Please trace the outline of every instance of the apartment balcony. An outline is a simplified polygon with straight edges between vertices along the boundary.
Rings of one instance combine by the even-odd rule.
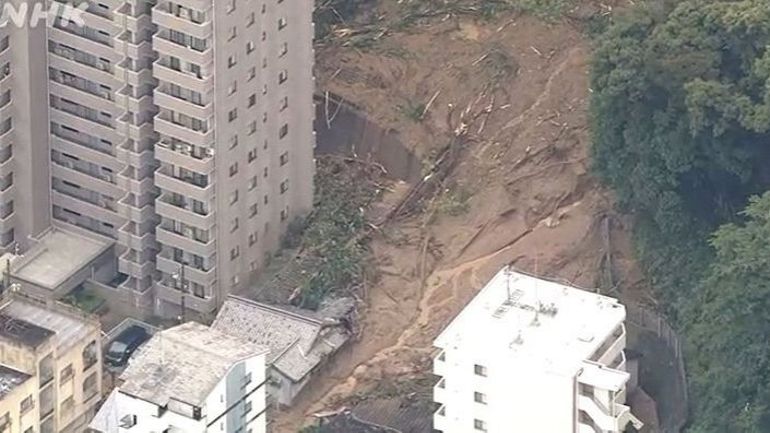
[[[202,202],[207,203],[213,200],[215,195],[214,187],[211,183],[204,187],[196,185],[184,180],[176,178],[165,173],[161,170],[155,171],[155,185],[162,190],[177,193],[194,199]]]
[[[16,198],[16,187],[11,178],[7,177],[0,181],[0,203],[7,203],[12,200]]]
[[[113,143],[119,142],[121,137],[113,128],[62,110],[57,107],[52,107],[49,111],[50,115],[50,121],[56,123],[62,124],[78,130],[86,132],[90,135],[102,138]]]
[[[70,47],[76,47],[80,50],[101,58],[109,59],[113,64],[123,58],[110,44],[104,43],[81,36],[54,26],[49,26],[48,31],[49,39]]]
[[[209,20],[199,23],[193,22],[189,17],[177,16],[156,6],[152,11],[152,22],[160,27],[171,29],[181,32],[200,39],[207,39],[213,35],[213,22]]]
[[[130,167],[126,169],[117,176],[117,185],[125,191],[125,192],[132,193],[137,196],[141,196],[149,194],[153,191],[153,184],[154,184],[152,176],[148,176],[141,179],[138,179],[135,174],[135,170],[132,174]]]
[[[12,88],[13,70],[10,66],[4,70],[0,70],[0,89],[4,89],[3,90]],[[5,63],[0,63],[0,65],[7,64]],[[9,52],[11,51],[6,51]]]
[[[626,337],[625,328],[621,325],[613,334],[606,339],[596,351],[591,358],[592,360],[604,365],[608,365],[617,358],[620,353],[626,347]]]
[[[199,284],[205,287],[212,287],[216,281],[216,272],[214,268],[207,271],[201,270],[188,265],[189,266],[185,266],[184,274],[186,280]],[[169,274],[173,274],[180,271],[180,263],[168,258],[158,255],[156,258],[156,264],[157,270]]]
[[[127,140],[117,148],[117,157],[123,162],[134,166],[138,168],[142,168],[154,164],[153,150],[151,148],[141,151],[142,152],[137,151],[135,141]]]
[[[159,59],[153,64],[153,74],[155,78],[162,82],[178,84],[180,86],[202,94],[206,94],[214,90],[214,81],[212,76],[205,77],[189,72],[178,71],[166,65]]]
[[[199,119],[208,119],[214,116],[214,110],[213,103],[210,102],[204,105],[195,103],[169,94],[165,92],[160,88],[156,88],[154,91],[154,101],[156,105],[177,112]]]
[[[143,13],[136,15],[129,14],[131,7],[127,4],[123,4],[113,15],[113,22],[120,28],[127,29],[137,34],[152,28],[152,19],[150,14]]]
[[[118,113],[111,92],[106,91],[102,94],[98,95],[73,87],[60,83],[54,80],[50,80],[49,85],[50,93],[88,107],[104,112],[110,113],[114,115]]]
[[[64,163],[52,159],[51,170],[52,176],[60,179],[100,193],[112,197],[120,197],[124,194],[116,184],[112,182],[109,176],[104,175],[100,176],[95,174],[81,172],[72,166],[69,166]]]
[[[213,172],[215,168],[215,156],[207,156],[202,158],[198,158],[180,150],[174,150],[168,142],[159,141],[155,148],[155,158],[160,161],[166,163],[176,166],[180,166],[195,172],[203,174],[209,174]]]
[[[51,134],[51,146],[52,150],[56,150],[73,155],[79,158],[104,167],[110,168],[113,172],[117,172],[123,169],[124,165],[119,162],[114,156],[101,150],[84,143],[80,143],[66,139],[57,135]]]
[[[119,272],[126,274],[138,279],[144,279],[153,275],[155,267],[155,265],[152,261],[146,260],[142,262],[138,261],[140,260],[133,251],[130,250],[118,258],[118,266]]]
[[[11,154],[10,157],[1,163],[0,164],[0,176],[5,176],[13,171],[16,166],[16,160],[13,154]]]
[[[125,225],[121,227],[118,233],[118,240],[120,244],[134,250],[141,251],[145,251],[149,249],[157,250],[157,245],[155,241],[154,230],[149,230],[143,233],[138,228],[140,225],[133,221],[129,221]]]
[[[191,211],[184,208],[173,203],[171,197],[164,194],[157,198],[155,204],[156,213],[163,217],[182,222],[188,225],[205,230],[212,229],[216,223],[215,215],[213,211],[206,215]]]
[[[140,125],[135,125],[130,119],[129,114],[125,114],[116,119],[115,124],[116,128],[115,129],[125,137],[138,142],[153,134],[154,130],[152,122],[146,121]]]
[[[10,229],[15,227],[17,218],[17,214],[14,210],[10,210],[4,215],[0,214],[0,232],[5,233]]]
[[[433,359],[433,374],[439,376],[443,377],[448,375],[448,368],[445,357],[446,356],[444,351],[442,351]]]
[[[166,38],[161,33],[156,33],[153,37],[153,47],[157,52],[172,56],[177,57],[185,61],[197,64],[203,67],[212,64],[214,60],[214,50],[210,47],[202,51],[197,50],[192,48],[172,41]]]
[[[117,212],[96,204],[90,202],[83,198],[68,194],[54,189],[51,194],[53,204],[90,217],[100,221],[106,222],[116,227],[122,226],[123,220]]]
[[[155,130],[160,134],[176,138],[199,147],[214,147],[215,139],[214,128],[210,128],[206,131],[197,131],[162,118],[162,114],[158,114],[155,118]]]
[[[207,11],[212,8],[214,0],[175,0],[174,2],[184,7],[191,8],[200,11]],[[159,5],[155,8],[160,7]]]
[[[115,71],[115,77],[122,83],[137,87],[154,83],[153,82],[153,74],[150,66],[143,68],[132,68],[127,66],[127,61],[125,60],[117,64],[114,69]]]
[[[184,295],[184,304],[186,309],[195,311],[206,314],[214,311],[217,305],[213,296],[205,298],[201,298],[190,293],[183,294],[183,292],[172,287],[167,286],[161,282],[155,282],[155,293],[156,299],[160,299],[175,305],[182,305],[182,298]]]
[[[153,204],[146,204],[143,206],[137,206],[125,198],[118,203],[118,212],[122,217],[138,224],[145,222],[155,217],[155,210]]]
[[[11,51],[12,50],[8,49],[10,45],[7,45],[1,49],[0,50],[0,65],[3,65],[10,61],[12,56]]]
[[[450,431],[450,424],[448,419],[446,415],[446,408],[443,404],[433,415],[433,429],[440,431]]]
[[[201,242],[185,236],[181,234],[173,232],[159,225],[156,229],[156,240],[161,244],[181,249],[203,257],[209,257],[216,253],[216,244],[212,236],[207,242]]]
[[[111,69],[106,63],[98,62],[94,65],[87,64],[78,62],[68,57],[63,51],[50,51],[48,56],[49,66],[55,69],[68,72],[89,80],[95,82],[106,84],[112,86],[118,85]]]
[[[629,407],[618,403],[612,403],[610,408],[604,405],[595,398],[584,395],[578,395],[578,409],[584,411],[602,431],[619,432],[623,432],[630,421],[636,420],[631,413]]]
[[[14,128],[12,127],[7,130],[8,131],[2,132],[0,132],[0,148],[3,148],[12,144],[13,143],[14,133]]]
[[[82,17],[86,25],[109,33],[112,29],[114,25],[112,21],[112,12],[101,8],[91,3],[82,16]],[[52,0],[59,3],[66,4],[70,2],[60,0]]]
[[[436,384],[433,388],[433,401],[442,404],[447,402],[446,379],[442,377]]]

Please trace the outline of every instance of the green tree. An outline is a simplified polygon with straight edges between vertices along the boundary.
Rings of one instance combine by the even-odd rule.
[[[748,219],[743,225],[729,224],[722,227],[714,234],[711,242],[716,251],[716,257],[702,291],[692,309],[692,324],[688,330],[690,358],[688,364],[691,374],[696,417],[692,428],[692,432],[732,432],[765,433],[770,430],[770,243],[770,192],[753,199],[743,214]]]

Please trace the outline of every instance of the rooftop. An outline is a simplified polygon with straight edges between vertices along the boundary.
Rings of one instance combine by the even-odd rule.
[[[553,371],[576,371],[582,362],[590,357],[602,343],[625,319],[625,308],[615,299],[555,282],[540,279],[505,268],[495,276],[435,340],[434,345],[443,349],[462,347],[468,351],[483,354],[488,357],[507,357],[522,362],[530,361]]]
[[[56,228],[45,234],[34,247],[21,258],[14,261],[11,266],[13,276],[17,278],[47,289],[53,291],[71,276],[94,260],[110,247],[109,243],[100,241]]]
[[[16,318],[2,313],[0,313],[0,336],[6,339],[10,340],[27,347],[36,348],[49,339],[49,337],[56,334],[52,331],[38,326],[25,320]]]
[[[195,322],[189,322],[157,333],[142,348],[121,376],[124,383],[121,387],[121,392],[153,403],[163,407],[172,399],[201,407],[208,395],[235,363],[267,352],[267,348],[224,333]]]
[[[292,311],[237,297],[231,296],[226,300],[211,328],[246,339],[254,343],[268,346],[270,350],[268,363],[288,377],[297,382],[306,376],[330,354],[335,352],[349,339],[349,334],[339,320],[352,306],[346,310],[338,305],[333,305],[328,308],[329,314],[325,318],[323,310],[319,313]]]
[[[54,339],[57,347],[63,348],[69,347],[89,337],[98,327],[98,323],[79,316],[62,305],[60,308],[44,305],[37,302],[15,297],[0,307],[0,323],[4,324],[0,330],[0,335],[17,341],[31,347],[36,347],[51,335]]]
[[[2,365],[0,365],[0,400],[10,393],[17,387],[23,383],[31,377],[30,375],[24,373]]]

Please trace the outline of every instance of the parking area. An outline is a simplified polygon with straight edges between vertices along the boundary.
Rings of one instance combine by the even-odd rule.
[[[130,328],[135,327],[143,328],[150,337],[156,333],[159,329],[159,328],[142,321],[132,318],[126,318],[103,336],[102,341],[102,351],[103,355],[106,355],[112,342],[122,333]],[[120,367],[114,367],[105,362],[104,364],[106,372],[112,377],[116,377],[120,375],[125,368],[125,365]]]

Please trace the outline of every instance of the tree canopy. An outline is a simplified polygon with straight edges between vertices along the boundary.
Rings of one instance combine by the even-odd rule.
[[[752,196],[770,189],[770,70],[770,3],[766,0],[687,0],[641,4],[624,17],[619,17],[598,37],[592,67],[592,94],[591,107],[594,167],[599,176],[616,191],[621,207],[637,216],[635,239],[640,260],[688,342],[687,358],[695,410],[691,432],[770,432],[769,334],[770,274],[770,194],[753,200],[744,212],[740,212]]]

